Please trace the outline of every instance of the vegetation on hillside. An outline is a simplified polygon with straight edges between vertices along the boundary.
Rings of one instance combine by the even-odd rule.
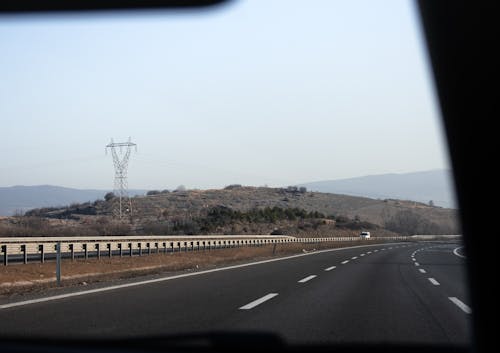
[[[430,206],[426,204],[399,200],[379,200],[343,195],[309,192],[304,188],[290,186],[285,188],[247,187],[234,183],[220,190],[188,190],[181,185],[175,190],[151,190],[145,195],[132,198],[132,213],[126,213],[124,219],[120,221],[115,216],[119,199],[110,192],[105,199],[62,207],[39,208],[0,222],[0,236],[11,235],[73,235],[176,234],[285,234],[296,235],[314,231],[329,234],[339,230],[384,229],[393,234],[458,234],[458,229],[455,211]]]

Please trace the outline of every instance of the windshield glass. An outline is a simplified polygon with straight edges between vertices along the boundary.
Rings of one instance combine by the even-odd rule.
[[[84,338],[164,336],[218,332],[240,333],[259,332],[275,335],[287,343],[392,342],[470,344],[470,306],[466,284],[465,261],[448,157],[416,7],[409,1],[372,2],[368,1],[239,1],[205,10],[2,17],[0,24],[0,136],[4,148],[0,149],[0,336]]]

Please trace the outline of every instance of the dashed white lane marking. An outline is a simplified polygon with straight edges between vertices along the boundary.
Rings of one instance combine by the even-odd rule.
[[[415,258],[411,258],[413,259],[411,260],[415,262],[417,260]]]
[[[313,256],[324,253],[330,252],[341,251],[364,247],[372,247],[378,245],[360,245],[343,248],[338,248],[321,250],[302,254],[293,255],[277,258],[224,267],[196,272],[182,274],[129,283],[94,289],[70,293],[40,298],[17,302],[13,302],[4,304],[0,304],[0,310],[16,307],[23,306],[69,298],[82,296],[90,294],[104,292],[126,288],[173,280],[180,278],[202,275],[209,273],[229,270],[268,263],[288,260],[305,256]]]
[[[383,248],[380,250],[383,251],[387,249]]]
[[[415,267],[416,266],[420,266],[421,265],[417,262],[414,262]]]
[[[380,250],[377,249],[375,250],[374,251],[374,252],[378,252]]]
[[[298,283],[304,283],[318,276],[316,275],[312,275],[308,276],[298,281]]]
[[[463,311],[468,314],[470,314],[472,313],[472,309],[467,305],[457,298],[455,297],[449,297],[449,300],[453,302],[456,305]]]
[[[426,270],[424,269],[420,269],[418,270],[422,273],[426,273]]]
[[[277,293],[270,293],[266,295],[241,307],[238,309],[243,310],[248,310],[253,308],[275,297],[279,294]]]
[[[436,280],[433,278],[428,278],[429,281],[434,285],[436,286],[441,284]]]
[[[462,247],[464,246],[459,246],[461,247],[458,247],[453,250],[453,254],[457,256],[462,258],[466,258],[467,257],[458,253],[458,249],[464,248]]]
[[[345,264],[349,262],[349,260],[344,260],[346,261],[341,262],[341,264]]]
[[[336,268],[336,266],[332,266],[327,268],[323,271],[330,271]]]
[[[350,259],[354,260],[358,258],[359,257],[355,256]]]
[[[360,258],[361,257],[365,256],[364,252],[363,254],[360,254]]]
[[[371,254],[373,252],[369,251],[368,250],[367,254]]]

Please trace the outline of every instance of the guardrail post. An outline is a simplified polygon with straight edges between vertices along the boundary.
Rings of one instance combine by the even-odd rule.
[[[56,274],[57,286],[60,286],[61,284],[61,243],[60,241],[56,243]]]
[[[100,251],[100,243],[96,243],[95,246],[96,251],[97,249],[97,258],[100,259],[100,254],[101,256]]]
[[[148,255],[152,254],[151,253],[151,245],[148,241],[148,243],[146,243],[146,245],[148,249]]]
[[[119,256],[122,257],[123,257],[123,245],[122,243],[118,243],[117,245],[119,250]]]
[[[139,251],[139,256],[142,256],[142,243],[138,243]]]
[[[108,251],[108,255],[110,259],[112,256],[112,245],[113,244],[109,243],[107,245]]]
[[[157,242],[155,242],[156,253],[158,254],[159,252],[159,243]]]
[[[167,251],[167,243],[165,242],[163,242],[164,252],[166,255]]]
[[[41,243],[38,247],[38,248],[40,252],[40,259],[41,263],[44,263],[44,245],[42,244]]]
[[[21,244],[21,250],[23,253],[23,263],[26,264],[27,264],[27,247],[24,243],[22,246]]]
[[[85,260],[89,259],[88,258],[88,246],[87,244],[83,244],[82,247],[83,247]]]
[[[69,248],[71,252],[71,259],[73,262],[75,258],[74,245],[75,244],[69,244]]]
[[[128,246],[130,250],[129,251],[129,256],[132,257],[133,253],[133,248],[132,250],[133,245],[132,243],[128,243]]]
[[[7,266],[8,264],[8,256],[7,245],[2,245],[1,249],[3,254],[4,254],[3,258],[3,262],[4,266]]]

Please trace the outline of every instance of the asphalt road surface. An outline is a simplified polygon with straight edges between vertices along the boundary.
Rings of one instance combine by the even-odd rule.
[[[361,343],[375,343],[470,344],[470,311],[466,284],[464,251],[458,243],[419,242],[364,246],[317,253],[253,265],[184,276],[168,280],[159,280],[107,290],[100,289],[79,296],[64,296],[54,300],[12,304],[6,303],[0,304],[0,337],[26,336],[124,338],[224,331],[241,332],[258,331],[278,334],[284,341],[291,344],[356,342]]]

